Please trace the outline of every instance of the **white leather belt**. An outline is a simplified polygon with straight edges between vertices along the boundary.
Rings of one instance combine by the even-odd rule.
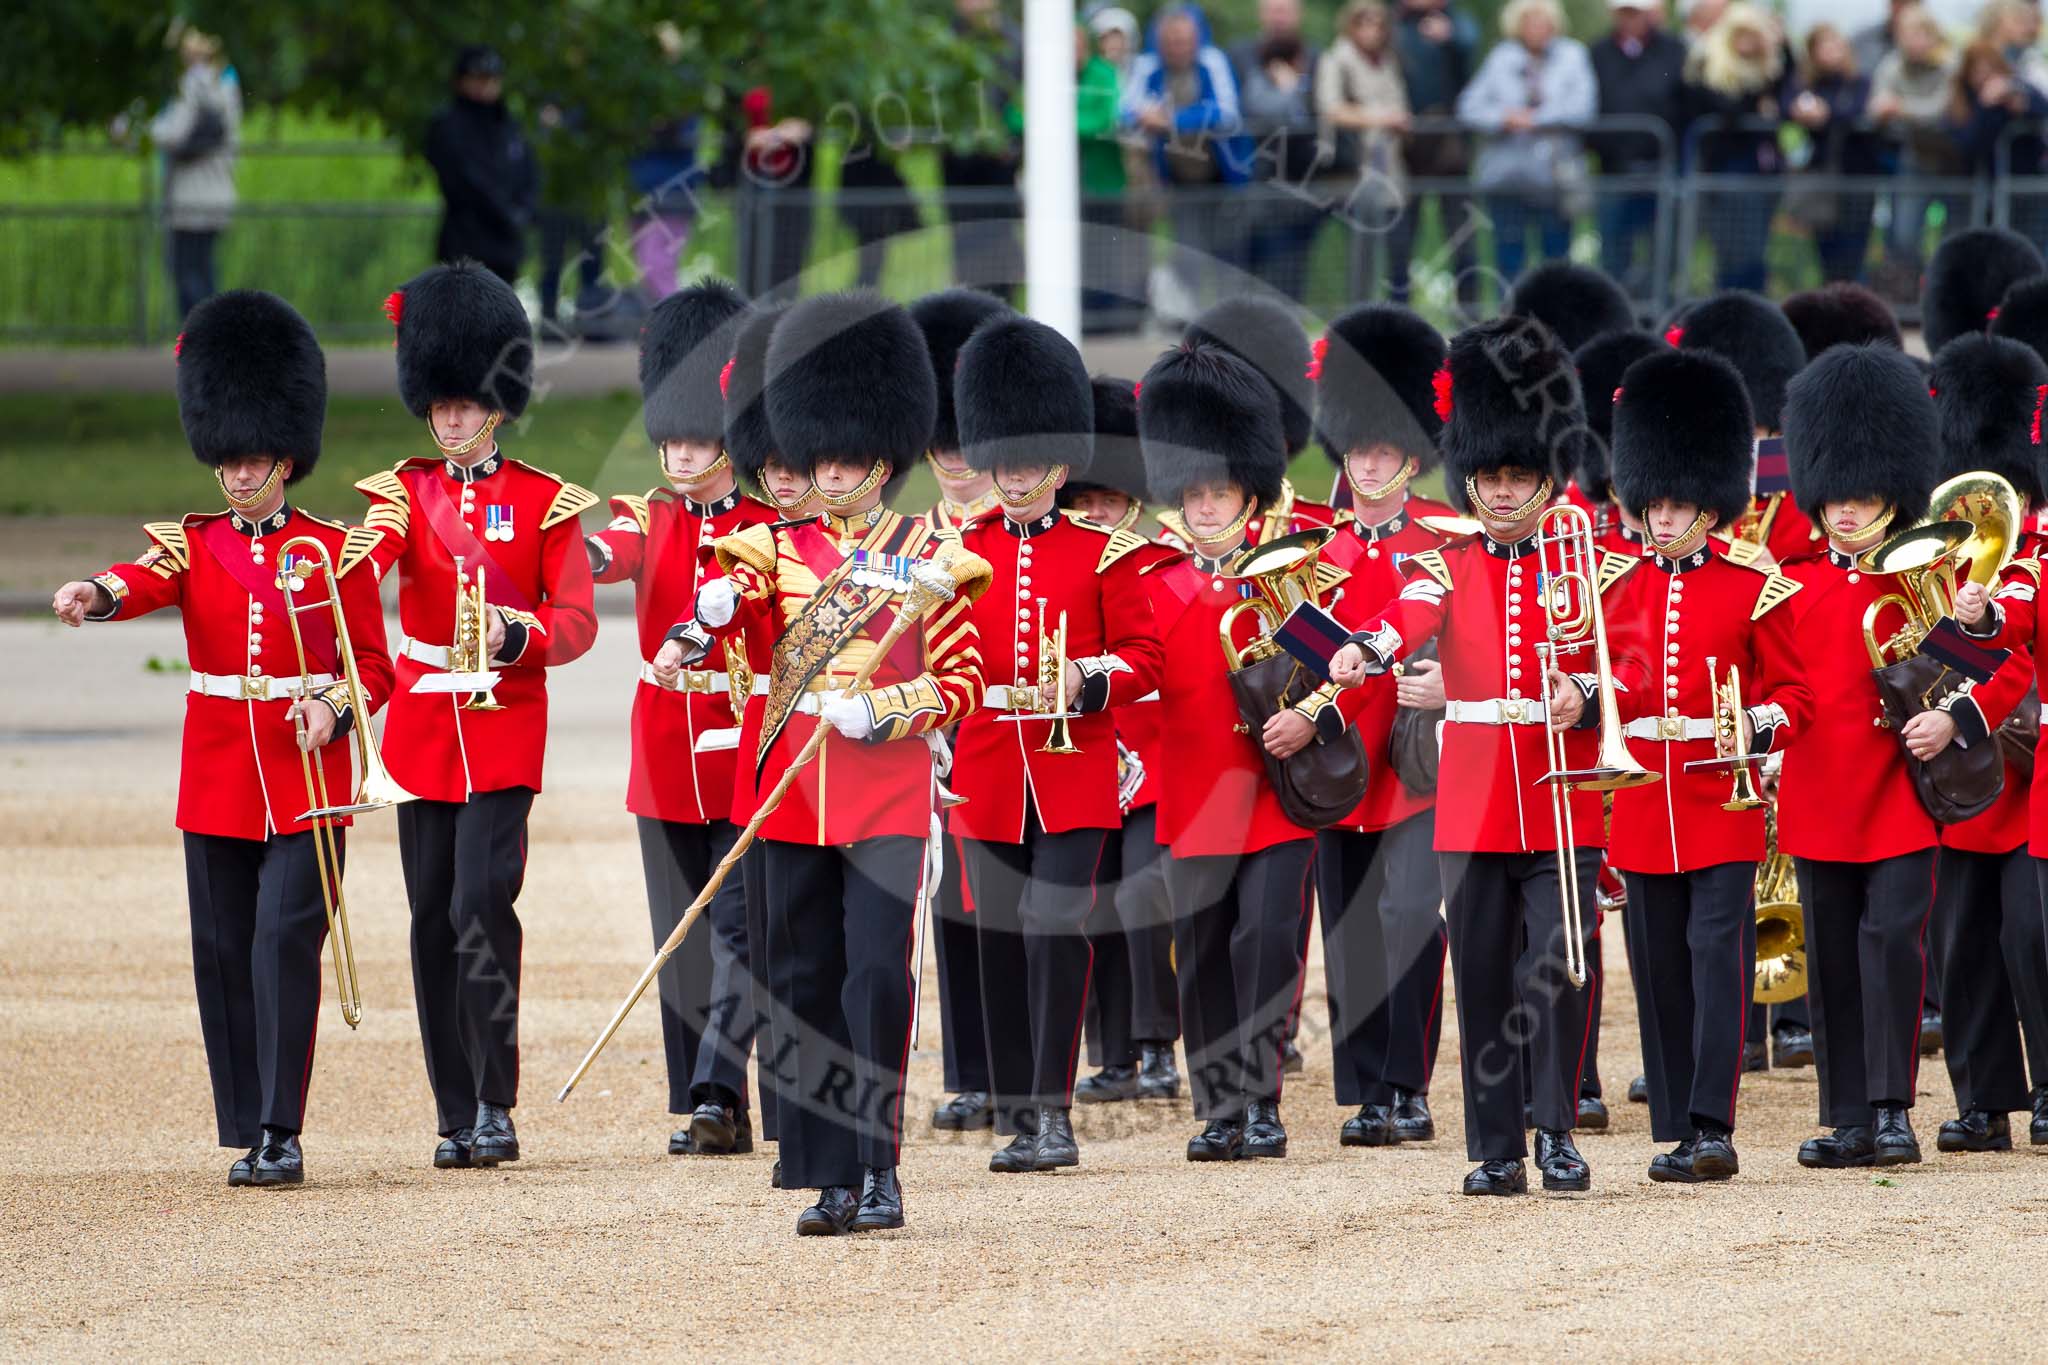
[[[844,695],[843,689],[835,689],[819,692],[808,692],[798,697],[793,708],[796,712],[808,715],[820,715],[825,703]]]
[[[730,690],[729,678],[725,673],[708,670],[684,670],[679,674],[675,688],[665,689],[679,692],[701,694],[727,694]],[[641,681],[657,687],[664,686],[659,680],[651,663],[643,663],[638,674]]]
[[[395,652],[398,656],[407,658],[425,665],[445,671],[450,668],[450,650],[448,646],[427,644],[401,634]]]
[[[302,679],[296,675],[283,676],[215,675],[192,671],[189,676],[189,691],[205,696],[243,701],[265,701],[295,698],[300,694]],[[315,690],[338,682],[336,675],[321,673],[312,675],[308,681]]]
[[[1624,723],[1624,734],[1631,739],[1674,741],[1707,740],[1715,738],[1716,726],[1712,719],[1685,717],[1658,716],[1635,719]]]
[[[1547,722],[1547,701],[1542,698],[1521,699],[1449,700],[1446,704],[1446,720],[1450,722],[1485,725],[1539,725]]]
[[[1030,712],[1045,709],[1042,705],[1042,695],[1036,687],[1000,685],[986,687],[984,695],[984,707],[993,710]]]

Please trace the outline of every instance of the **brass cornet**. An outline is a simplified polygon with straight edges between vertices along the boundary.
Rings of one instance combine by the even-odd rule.
[[[1574,848],[1576,840],[1569,797],[1579,791],[1605,792],[1656,782],[1661,775],[1642,766],[1628,750],[1618,710],[1598,580],[1598,552],[1589,515],[1574,504],[1559,504],[1544,511],[1535,536],[1541,605],[1545,623],[1545,642],[1536,647],[1545,672],[1543,687],[1548,694],[1548,673],[1563,655],[1591,647],[1599,725],[1599,752],[1593,768],[1569,769],[1565,734],[1544,723],[1549,770],[1541,780],[1549,786],[1556,840],[1566,973],[1574,987],[1583,987],[1589,979]]]
[[[1725,811],[1738,812],[1762,808],[1769,804],[1756,787],[1753,762],[1743,724],[1743,710],[1738,667],[1732,663],[1724,676],[1717,671],[1717,659],[1709,655],[1707,663],[1713,708],[1714,736],[1717,758],[1710,760],[1697,760],[1686,765],[1688,770],[1724,766],[1732,768],[1732,786],[1729,799],[1721,805]]]
[[[303,612],[329,610],[335,631],[338,671],[355,719],[351,733],[359,779],[350,800],[342,805],[332,802],[323,765],[304,745],[305,724],[301,710],[293,711],[309,808],[297,818],[313,825],[316,865],[333,948],[336,981],[342,1016],[353,1030],[361,1021],[362,1005],[341,881],[342,862],[336,820],[417,799],[390,776],[372,739],[369,705],[362,686],[331,557],[322,541],[301,535],[280,546],[278,563],[293,566],[295,554],[303,551],[327,583],[327,594],[318,601],[298,601],[306,586],[308,571],[295,565],[284,580],[287,621],[291,632],[300,679],[299,704],[310,701],[312,670],[298,618]]]
[[[1037,600],[1039,609],[1039,683],[1041,688],[1049,683],[1055,688],[1050,728],[1046,742],[1040,746],[1039,752],[1054,754],[1071,754],[1080,752],[1071,740],[1069,702],[1066,686],[1068,623],[1067,611],[1062,610],[1054,633],[1048,637],[1045,628],[1046,599],[1040,596]]]
[[[462,557],[455,557],[456,589],[453,640],[450,646],[449,673],[487,676],[489,681],[460,704],[461,709],[481,711],[503,710],[493,694],[498,675],[489,669],[486,644],[488,636],[485,572],[479,567],[472,582],[466,578]]]

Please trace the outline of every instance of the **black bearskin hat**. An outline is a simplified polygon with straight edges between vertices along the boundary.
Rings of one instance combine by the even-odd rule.
[[[1566,261],[1549,261],[1532,268],[1514,283],[1503,313],[1535,318],[1551,330],[1568,350],[1576,351],[1596,335],[1637,327],[1637,315],[1625,292],[1612,278],[1595,268]]]
[[[884,493],[894,493],[930,443],[937,410],[937,387],[923,334],[904,308],[869,290],[811,296],[791,306],[773,330],[767,349],[767,413],[779,454],[794,468],[810,474],[822,459],[888,460],[892,468]]]
[[[327,396],[325,356],[308,322],[282,298],[259,290],[232,290],[211,297],[193,309],[178,340],[176,388],[180,417],[194,456],[213,468],[240,456],[263,455],[294,460],[291,483],[310,475],[320,455]]]
[[[782,304],[755,310],[745,317],[735,337],[729,368],[720,374],[726,449],[739,474],[758,486],[767,460],[778,451],[768,418],[766,398],[767,378],[766,360],[771,334],[789,306]]]
[[[1784,438],[1796,505],[1818,526],[1824,503],[1875,496],[1896,509],[1895,526],[1908,526],[1925,515],[1934,480],[1941,426],[1922,371],[1902,352],[1880,345],[1832,347],[1792,381],[1786,400]]]
[[[2016,281],[2006,292],[1997,306],[1997,314],[1990,324],[1990,334],[2012,339],[2027,345],[2048,359],[2048,273]]]
[[[1140,504],[1146,501],[1148,493],[1143,456],[1139,446],[1137,400],[1133,382],[1109,376],[1095,376],[1091,382],[1094,424],[1094,447],[1092,459],[1083,477],[1070,477],[1061,492],[1062,506],[1070,501],[1068,495],[1090,487],[1107,488],[1124,494]]]
[[[1550,478],[1560,492],[1583,435],[1584,411],[1578,378],[1569,354],[1543,324],[1527,317],[1505,316],[1470,327],[1452,339],[1447,357],[1448,399],[1439,399],[1445,422],[1441,440],[1447,481],[1454,502],[1462,502],[1465,481],[1484,470],[1507,467],[1531,470]]]
[[[1897,348],[1904,347],[1900,326],[1890,306],[1870,288],[1850,281],[1840,281],[1795,294],[1783,300],[1781,308],[1800,338],[1809,362],[1834,345],[1878,342]]]
[[[1176,509],[1187,486],[1221,476],[1229,479],[1267,508],[1279,499],[1288,460],[1275,389],[1252,364],[1225,348],[1186,340],[1161,355],[1138,385],[1139,435],[1150,489],[1157,501]]]
[[[2027,506],[2045,501],[2040,463],[2044,448],[2036,440],[2035,419],[2048,378],[2048,364],[2029,347],[2009,338],[1968,334],[1951,341],[1935,357],[1929,382],[1939,419],[1941,443],[1936,475],[1942,479],[1978,469],[1996,473],[2011,483]]]
[[[720,380],[749,307],[744,297],[724,281],[711,279],[679,290],[654,305],[643,331],[639,365],[645,428],[656,447],[669,440],[720,441],[724,435],[725,417]]]
[[[1075,346],[1055,329],[1025,316],[995,317],[976,330],[961,351],[953,383],[962,454],[971,468],[993,474],[1003,465],[1060,464],[1076,475],[1084,473],[1092,457],[1094,419],[1092,390],[1086,366]]]
[[[1317,387],[1310,375],[1312,355],[1308,336],[1296,314],[1287,305],[1264,297],[1241,296],[1223,300],[1200,314],[1185,329],[1183,340],[1220,347],[1248,362],[1277,392],[1287,456],[1300,454],[1310,439]]]
[[[946,451],[959,450],[961,442],[955,406],[954,377],[960,351],[977,327],[992,318],[1014,314],[1010,306],[993,294],[970,288],[952,288],[926,295],[909,305],[909,313],[923,333],[937,387],[938,407],[929,448]]]
[[[1754,426],[1746,388],[1738,371],[1721,356],[1705,350],[1671,350],[1660,348],[1627,367],[1612,412],[1612,482],[1618,503],[1638,515],[1652,502],[1664,497],[1718,513],[1721,526],[1730,526],[1748,506],[1751,496]]]
[[[1579,443],[1573,476],[1587,497],[1597,502],[1611,498],[1610,451],[1612,440],[1613,396],[1624,372],[1639,359],[1671,349],[1659,338],[1637,329],[1603,333],[1578,348],[1572,359],[1579,374],[1586,416],[1586,428]]]
[[[414,417],[425,420],[434,401],[468,399],[513,421],[523,414],[531,393],[534,359],[531,327],[513,288],[480,264],[465,260],[433,267],[407,283],[386,300],[386,312],[395,325],[400,397]]]
[[[1665,337],[1676,347],[1711,350],[1734,365],[1745,381],[1756,425],[1770,432],[1782,431],[1786,386],[1808,361],[1805,346],[1783,311],[1760,294],[1729,289],[1689,307]]]
[[[1332,463],[1340,466],[1351,451],[1389,444],[1417,460],[1422,471],[1433,469],[1438,461],[1437,438],[1443,424],[1435,409],[1434,377],[1447,355],[1446,343],[1434,327],[1409,309],[1391,304],[1364,304],[1339,315],[1316,346],[1317,438]]]
[[[1923,340],[1932,354],[1960,335],[1985,330],[2011,285],[2045,271],[2042,253],[2026,238],[2004,228],[1986,227],[1963,230],[1941,242],[1926,272],[1921,299]]]

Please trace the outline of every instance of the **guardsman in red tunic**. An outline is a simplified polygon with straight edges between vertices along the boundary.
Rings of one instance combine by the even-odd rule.
[[[1739,1169],[1733,1140],[1739,1082],[1746,1065],[1756,950],[1753,888],[1765,844],[1764,808],[1727,811],[1736,778],[1730,770],[1686,767],[1734,751],[1724,724],[1741,724],[1749,753],[1779,752],[1806,731],[1813,706],[1793,632],[1795,582],[1773,571],[1736,565],[1718,553],[1709,533],[1748,509],[1752,419],[1741,375],[1712,351],[1659,348],[1627,369],[1614,405],[1612,478],[1618,505],[1635,508],[1648,533],[1652,557],[1635,565],[1613,593],[1609,621],[1632,623],[1649,645],[1652,672],[1647,693],[1632,697],[1626,729],[1635,759],[1663,780],[1614,793],[1609,858],[1626,879],[1627,944],[1637,1000],[1653,1141],[1676,1144],[1649,1164],[1651,1180],[1684,1183],[1725,1180]],[[1742,708],[1732,719],[1719,707],[1717,694],[1734,670]]]
[[[1547,637],[1537,533],[1583,426],[1583,411],[1571,358],[1538,322],[1509,316],[1463,331],[1451,344],[1443,383],[1447,477],[1474,509],[1485,531],[1411,561],[1416,571],[1393,604],[1359,629],[1333,662],[1333,677],[1345,686],[1389,669],[1435,639],[1447,698],[1436,819],[1460,1030],[1468,1157],[1480,1163],[1463,1182],[1466,1195],[1505,1195],[1525,1192],[1523,1103],[1530,1101],[1544,1189],[1590,1189],[1590,1169],[1572,1142],[1582,1064],[1592,1025],[1589,993],[1571,985],[1564,966],[1560,860],[1571,858],[1580,895],[1574,906],[1589,956],[1597,952],[1595,881],[1605,841],[1600,794],[1582,790],[1569,796],[1570,839],[1554,818],[1544,724],[1561,731],[1569,768],[1592,768],[1598,748],[1598,683],[1587,652],[1563,661],[1585,669],[1567,674],[1539,649]],[[1620,623],[1608,632],[1616,699],[1641,687],[1645,671]],[[1599,554],[1595,581],[1608,585],[1640,560],[1610,551]],[[1525,1084],[1521,1043],[1526,1037],[1532,1074]]]
[[[771,681],[755,753],[743,753],[764,796],[775,788],[821,724],[829,728],[822,747],[760,826],[767,906],[766,967],[781,1071],[794,1078],[779,1104],[778,1135],[783,1186],[821,1192],[797,1220],[799,1235],[834,1235],[903,1225],[898,1165],[912,1012],[912,922],[936,797],[936,764],[926,739],[979,705],[983,667],[970,602],[987,584],[988,566],[958,548],[957,538],[883,506],[890,485],[928,448],[935,403],[935,379],[918,330],[904,310],[871,293],[805,298],[775,323],[767,351],[767,416],[782,458],[809,473],[827,512],[819,519],[751,527],[715,544],[727,576],[700,589],[693,622],[657,661],[670,667],[739,632],[774,643]],[[889,634],[912,581],[948,598],[902,632],[857,694],[846,689]]]
[[[971,465],[992,473],[1002,506],[969,522],[962,544],[992,567],[993,580],[971,614],[987,651],[983,706],[962,721],[955,740],[954,789],[965,801],[949,813],[950,830],[962,839],[975,913],[997,1132],[1013,1140],[989,1161],[992,1172],[1043,1171],[1080,1163],[1069,1113],[1093,956],[1085,928],[1096,907],[1108,845],[1122,824],[1114,708],[1156,691],[1161,651],[1139,572],[1151,544],[1134,533],[1094,525],[1060,512],[1054,498],[1069,472],[1086,473],[1093,442],[1092,390],[1085,366],[1073,344],[1040,322],[1015,316],[984,323],[961,350],[955,385],[962,448]],[[1073,714],[1067,722],[1026,717]]]
[[[400,850],[410,904],[415,995],[439,1130],[436,1167],[456,1168],[517,1160],[520,1150],[509,1110],[516,1104],[519,1074],[517,1015],[523,938],[514,903],[524,878],[527,816],[541,785],[547,714],[545,670],[581,657],[596,636],[589,565],[577,516],[597,501],[588,491],[502,454],[494,438],[502,423],[523,413],[531,390],[532,348],[529,324],[512,288],[478,265],[461,263],[428,270],[386,301],[396,328],[400,397],[410,412],[427,424],[440,453],[407,460],[356,485],[371,501],[364,525],[379,534],[365,551],[380,579],[399,573],[397,681],[382,741],[385,762],[395,780],[421,798],[398,810]],[[473,591],[481,574],[485,594],[483,664],[499,677],[489,693],[447,690],[460,589]]]
[[[1803,586],[1789,606],[1815,707],[1814,722],[1787,750],[1779,788],[1779,847],[1794,858],[1805,922],[1814,1051],[1819,1077],[1820,1122],[1835,1131],[1802,1144],[1800,1164],[1828,1169],[1919,1162],[1920,1149],[1908,1119],[1916,1085],[1922,994],[1929,972],[1924,937],[1933,897],[1937,827],[1916,796],[1898,734],[1880,726],[1882,709],[1865,643],[1867,612],[1883,595],[1904,591],[1896,576],[1868,573],[1859,561],[1892,527],[1910,525],[1927,509],[1940,429],[1924,377],[1903,353],[1877,346],[1831,348],[1793,382],[1785,406],[1786,440],[1795,497],[1802,509],[1829,537],[1824,553],[1788,561],[1782,571]],[[1876,628],[1887,633],[1897,622],[1891,613]]]
[[[1285,450],[1272,388],[1246,361],[1212,344],[1185,342],[1157,360],[1140,384],[1139,430],[1150,484],[1162,501],[1176,508],[1194,543],[1194,556],[1160,563],[1143,574],[1165,653],[1160,685],[1162,769],[1157,832],[1171,854],[1167,869],[1184,1035],[1196,1117],[1206,1125],[1186,1148],[1190,1161],[1285,1156],[1288,1140],[1280,1115],[1282,1049],[1299,990],[1298,925],[1309,909],[1312,832],[1289,820],[1266,776],[1258,737],[1248,733],[1229,684],[1218,632],[1225,613],[1255,589],[1225,574],[1225,564],[1247,546],[1245,526],[1279,495]],[[1253,622],[1240,612],[1234,637],[1248,642]]]
[[[931,899],[931,933],[937,970],[944,1086],[951,1096],[931,1114],[934,1127],[944,1131],[981,1130],[994,1124],[988,1042],[984,1028],[976,927],[968,908],[959,839],[949,835],[941,876]],[[908,310],[924,336],[937,387],[936,420],[925,458],[939,486],[939,499],[924,516],[932,529],[961,532],[971,520],[999,506],[990,473],[973,467],[962,454],[953,386],[959,352],[977,326],[993,318],[1012,315],[1014,310],[999,297],[978,289],[952,287],[913,301]]]
[[[723,439],[725,418],[720,382],[749,305],[730,285],[713,279],[671,294],[651,311],[643,334],[640,361],[644,421],[668,486],[612,499],[614,521],[586,542],[596,582],[633,581],[642,658],[632,715],[632,754],[627,803],[638,825],[654,940],[661,944],[738,836],[730,816],[735,764],[732,746],[698,749],[700,737],[737,728],[734,699],[753,691],[753,674],[738,643],[723,653],[723,667],[661,672],[652,663],[671,625],[691,610],[698,587],[718,574],[710,546],[717,537],[777,519],[773,510],[741,494]],[[724,1154],[753,1149],[744,1067],[756,1031],[742,878],[731,877],[659,979],[670,1112],[691,1117],[669,1140],[670,1153]]]
[[[1441,710],[1441,666],[1431,657],[1413,662],[1399,679],[1389,676],[1335,693],[1336,705],[1311,712],[1335,733],[1354,725],[1363,739],[1370,774],[1365,798],[1351,814],[1317,833],[1316,855],[1337,1104],[1357,1110],[1339,1129],[1345,1146],[1380,1146],[1435,1137],[1427,1096],[1440,1034],[1445,937],[1439,911],[1442,895],[1434,846],[1433,785],[1412,789],[1424,775],[1399,771],[1389,752],[1397,712]],[[1445,341],[1426,321],[1399,305],[1363,305],[1337,317],[1318,346],[1318,433],[1350,495],[1351,510],[1338,515],[1339,533],[1322,552],[1323,563],[1347,575],[1330,611],[1348,629],[1370,620],[1398,596],[1414,556],[1443,547],[1447,536],[1417,518],[1452,516],[1450,507],[1412,494],[1410,480],[1434,470],[1438,461],[1435,377],[1445,358]]]
[[[1990,809],[1972,819],[1941,828],[1932,930],[1943,1011],[1943,1048],[1959,1114],[1939,1129],[1937,1147],[1946,1152],[2007,1150],[2011,1146],[2010,1111],[2033,1109],[2033,1142],[2048,1143],[2048,922],[2028,845],[2031,774],[2007,759],[2004,790]],[[1938,352],[1930,379],[1942,428],[1941,474],[1948,477],[1985,469],[2006,478],[2031,510],[2045,502],[2035,415],[2048,382],[2048,367],[2029,346],[2005,337],[1969,334]],[[2034,651],[2022,640],[1990,678],[1952,701],[1929,740],[1930,753],[1950,743],[2005,745],[1998,729],[2034,685]],[[2030,529],[2019,537],[2017,553],[2036,562],[2048,540]]]
[[[1075,1084],[1075,1099],[1084,1103],[1179,1098],[1181,1081],[1173,1046],[1180,1036],[1179,1006],[1172,954],[1172,915],[1156,818],[1162,760],[1159,748],[1160,704],[1157,689],[1115,709],[1119,794],[1124,813],[1120,835],[1112,838],[1098,885],[1114,888],[1104,905],[1100,896],[1089,940],[1095,956],[1086,1015],[1090,1062],[1100,1070]],[[1058,495],[1060,506],[1094,524],[1137,535],[1148,491],[1138,438],[1136,397],[1132,381],[1100,376],[1092,380],[1095,438],[1092,459],[1078,478],[1072,471]],[[1180,552],[1157,541],[1131,551],[1141,571]]]
[[[151,545],[139,558],[58,589],[52,606],[63,623],[131,619],[171,606],[182,613],[191,668],[176,822],[183,833],[200,1022],[213,1087],[219,1144],[246,1151],[229,1167],[230,1186],[299,1184],[303,1179],[301,1129],[319,1011],[326,914],[313,826],[299,818],[312,807],[301,751],[315,751],[330,800],[345,803],[354,789],[347,730],[370,722],[349,705],[331,608],[307,609],[297,617],[314,695],[304,698],[287,605],[286,542],[310,536],[338,566],[364,535],[290,507],[285,490],[312,472],[320,454],[326,397],[325,360],[309,325],[280,298],[256,291],[229,291],[200,304],[186,321],[176,373],[180,414],[195,456],[214,469],[230,510],[145,526]],[[373,711],[389,697],[392,676],[375,576],[360,570],[306,578],[307,601],[333,593],[340,600],[364,697]]]

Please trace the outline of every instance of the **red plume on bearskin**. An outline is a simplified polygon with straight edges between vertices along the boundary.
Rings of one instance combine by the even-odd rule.
[[[1683,345],[1684,329],[1682,325],[1674,325],[1666,329],[1663,335],[1666,343],[1675,348]]]
[[[1447,362],[1436,370],[1432,378],[1434,396],[1433,401],[1434,409],[1440,421],[1447,423],[1451,420],[1453,409],[1453,377]]]
[[[721,401],[730,397],[730,381],[735,362],[733,358],[728,358],[719,373],[718,384]]]
[[[1311,346],[1311,357],[1306,376],[1311,382],[1319,382],[1321,378],[1325,359],[1330,344],[1326,335],[1315,339]]]
[[[401,325],[404,307],[404,290],[393,290],[382,303],[383,314],[395,328]]]

